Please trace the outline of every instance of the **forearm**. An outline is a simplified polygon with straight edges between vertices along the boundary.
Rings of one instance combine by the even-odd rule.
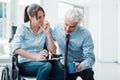
[[[33,60],[36,60],[36,55],[31,54],[27,52],[20,48],[16,49],[14,53],[26,58]]]
[[[84,70],[89,68],[93,68],[92,67],[95,62],[95,59],[89,59],[91,58],[87,59],[83,61],[79,64],[81,64],[81,69]]]
[[[47,33],[48,45],[49,49],[52,54],[55,54],[56,52],[56,46],[54,42],[50,33],[50,32]]]

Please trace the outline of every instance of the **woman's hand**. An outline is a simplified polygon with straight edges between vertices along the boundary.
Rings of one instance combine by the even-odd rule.
[[[36,55],[36,61],[40,60],[41,59],[46,58],[48,55],[48,51],[44,49],[45,50],[40,51],[38,55]]]
[[[44,23],[43,23],[41,28],[42,28],[45,33],[47,38],[49,51],[53,54],[57,53],[56,52],[56,45],[55,45],[50,32],[49,27],[50,25],[48,21],[46,20],[45,19]]]
[[[44,20],[44,21],[41,27],[42,27],[43,30],[46,34],[49,33],[49,29],[50,23],[46,20]]]

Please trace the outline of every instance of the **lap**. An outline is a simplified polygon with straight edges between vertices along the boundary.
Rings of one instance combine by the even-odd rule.
[[[27,76],[26,75],[30,76],[28,75],[32,76],[36,76],[39,69],[42,68],[40,69],[49,68],[50,67],[51,69],[51,64],[48,62],[44,62],[34,61],[31,61],[27,62],[19,63],[19,68],[20,74]]]
[[[94,74],[94,73],[92,69],[90,67],[89,69],[83,70],[83,71],[72,74],[69,74],[68,79],[69,80],[77,80],[75,79],[79,76],[84,80],[94,80],[94,76],[93,78]]]
[[[53,61],[49,63],[53,64],[52,65],[52,68],[50,76],[54,79],[51,80],[64,80],[64,72],[62,63],[59,61]]]

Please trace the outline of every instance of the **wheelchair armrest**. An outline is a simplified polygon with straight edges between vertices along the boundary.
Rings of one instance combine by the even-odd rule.
[[[50,56],[52,57],[50,58],[59,58],[63,56],[60,54],[54,54]]]
[[[55,60],[60,61],[60,60],[62,56],[61,54],[52,54],[51,57],[48,58],[51,60]]]
[[[12,57],[12,74],[13,80],[19,80],[19,73],[18,60],[18,55],[17,54],[13,54]]]

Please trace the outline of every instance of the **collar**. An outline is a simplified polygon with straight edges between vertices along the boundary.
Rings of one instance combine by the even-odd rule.
[[[26,27],[30,28],[30,21],[26,22],[22,25],[24,25]]]

